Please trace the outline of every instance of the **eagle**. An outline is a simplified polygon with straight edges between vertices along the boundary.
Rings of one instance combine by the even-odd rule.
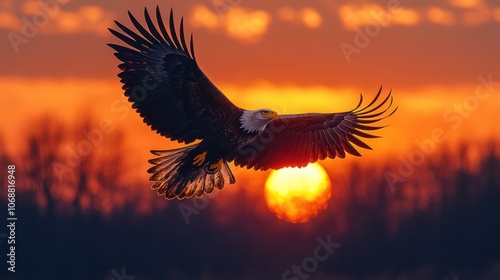
[[[183,17],[180,21],[179,33],[175,27],[173,9],[170,10],[169,23],[167,28],[157,5],[155,25],[146,7],[144,11],[145,26],[141,24],[129,10],[128,14],[136,32],[117,21],[114,21],[120,31],[109,28],[110,32],[126,45],[108,44],[115,51],[114,55],[122,62],[118,66],[121,71],[118,75],[123,86],[124,93],[131,105],[153,131],[173,141],[186,144],[184,147],[170,150],[151,150],[156,157],[148,161],[152,166],[147,172],[151,174],[152,188],[160,196],[164,196],[168,199],[198,197],[213,193],[214,189],[223,189],[226,184],[235,184],[235,179],[228,164],[233,161],[235,166],[258,170],[279,169],[286,167],[303,167],[318,160],[344,158],[347,154],[361,156],[356,147],[372,149],[359,138],[378,138],[370,132],[385,127],[374,124],[392,115],[398,109],[392,107],[393,99],[391,92],[381,98],[382,86],[371,102],[363,106],[363,95],[354,109],[338,113],[279,114],[275,111],[267,108],[251,110],[236,106],[218,89],[202,71],[196,60],[192,33],[189,40],[189,48],[184,33]]]

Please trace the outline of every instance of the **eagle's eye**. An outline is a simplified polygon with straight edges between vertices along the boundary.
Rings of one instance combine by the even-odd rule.
[[[260,111],[261,115],[265,115],[269,113],[270,112],[266,110],[262,110]]]

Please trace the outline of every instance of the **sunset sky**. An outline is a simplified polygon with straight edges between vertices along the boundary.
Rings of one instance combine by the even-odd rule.
[[[491,121],[500,105],[500,8],[499,2],[483,0],[399,1],[267,1],[230,0],[208,1],[164,1],[158,4],[165,14],[172,7],[177,20],[184,15],[186,32],[193,32],[197,61],[206,74],[236,105],[250,109],[268,107],[282,113],[347,111],[357,104],[359,93],[363,93],[366,100],[371,99],[382,84],[385,93],[392,89],[399,112],[386,122],[391,125],[380,132],[384,139],[369,141],[375,151],[365,152],[367,158],[378,159],[392,153],[400,154],[416,147],[414,142],[431,137],[433,129],[443,129],[446,139],[445,146],[466,139],[480,141],[500,136]],[[91,111],[99,120],[111,119],[114,125],[125,128],[130,155],[146,168],[149,148],[171,148],[176,145],[150,131],[126,103],[117,74],[118,61],[106,43],[118,42],[106,29],[115,27],[113,18],[130,27],[127,9],[141,21],[144,6],[154,9],[158,1],[136,1],[125,4],[118,1],[75,1],[65,0],[21,1],[7,0],[0,3],[1,61],[0,75],[2,104],[0,129],[9,151],[16,153],[21,149],[19,142],[30,120],[48,111],[69,124],[85,111]]]
[[[2,188],[7,178],[6,165],[16,165],[16,209],[19,213],[17,261],[21,279],[117,279],[120,271],[141,279],[300,279],[290,273],[295,265],[317,264],[309,279],[422,279],[500,279],[499,231],[500,133],[497,120],[500,114],[500,0],[177,0],[109,1],[87,0],[1,0],[0,5],[0,166]],[[164,150],[183,146],[154,133],[129,105],[118,77],[120,63],[107,43],[124,44],[107,31],[115,27],[114,19],[135,31],[127,13],[128,9],[143,24],[144,6],[152,13],[158,4],[165,20],[173,7],[177,28],[182,16],[187,37],[192,32],[197,63],[210,80],[237,106],[247,109],[270,108],[281,114],[316,112],[342,112],[355,108],[362,93],[366,105],[382,86],[382,97],[392,91],[397,112],[379,124],[388,126],[375,132],[382,138],[365,140],[374,150],[358,149],[363,156],[321,161],[302,170],[256,171],[230,166],[237,183],[200,198],[167,201],[149,189],[150,150]],[[103,136],[74,166],[69,163],[71,152],[85,142],[91,130]],[[44,123],[63,141],[41,141]],[[338,246],[324,258],[316,255],[324,242]],[[59,160],[70,171],[61,176],[54,166]],[[1,188],[0,201],[7,200],[7,191]],[[4,225],[0,239],[7,237]]]

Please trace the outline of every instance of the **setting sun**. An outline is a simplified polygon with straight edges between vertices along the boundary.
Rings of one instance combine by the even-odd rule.
[[[327,173],[320,164],[314,163],[302,168],[286,168],[274,171],[270,174],[266,182],[265,189],[265,196],[267,205],[270,211],[274,213],[279,218],[294,223],[304,223],[315,217],[320,212],[326,209],[328,201],[331,195],[331,184]]]

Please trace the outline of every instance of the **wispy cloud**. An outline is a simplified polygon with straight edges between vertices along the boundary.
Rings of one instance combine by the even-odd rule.
[[[219,16],[207,7],[203,5],[195,5],[192,10],[191,17],[191,23],[194,27],[215,30],[222,30],[229,36],[243,42],[250,43],[254,43],[260,41],[263,35],[266,33],[271,22],[272,17],[269,12],[262,10],[252,10],[247,8],[237,7],[233,7],[227,10],[223,16]]]
[[[192,25],[196,28],[202,28],[212,30],[221,30],[228,36],[239,41],[247,43],[258,43],[267,32],[274,16],[271,12],[264,10],[254,10],[235,5],[226,7],[223,11],[216,9],[211,9],[204,5],[194,5],[190,17]],[[277,18],[282,21],[291,23],[300,24],[308,28],[317,28],[322,25],[323,19],[320,13],[315,9],[311,7],[295,8],[287,6],[282,6],[276,13]]]
[[[0,11],[0,29],[14,30],[18,30],[20,28],[21,24],[20,20],[12,14],[8,12],[4,11]]]
[[[112,19],[116,17],[113,13],[106,11],[100,7],[92,5],[84,5],[79,7],[75,10],[69,10],[65,5],[70,1],[41,1],[29,0],[16,3],[8,2],[0,6],[0,29],[5,29],[17,33],[23,33],[23,28],[34,29],[43,34],[67,34],[90,33],[102,36],[108,36],[107,27],[112,26]]]
[[[279,9],[277,14],[279,19],[285,22],[289,22],[302,24],[309,28],[316,28],[321,26],[323,20],[321,14],[315,9],[311,7],[305,7],[301,9],[294,9],[288,6],[284,6]]]
[[[84,32],[93,33],[102,36],[108,35],[107,28],[112,25],[112,19],[115,17],[113,13],[108,12],[97,6],[81,6],[78,10],[71,12],[62,11],[60,16],[56,18],[53,30],[57,32],[70,33],[79,33]]]
[[[483,0],[448,0],[448,1],[452,6],[460,8],[476,8],[484,6],[484,4]]]
[[[363,26],[376,24],[381,21],[388,22],[384,26],[405,25],[415,25],[419,23],[421,19],[420,15],[416,10],[402,7],[386,7],[372,3],[369,3],[360,5],[352,4],[346,4],[341,6],[338,13],[340,19],[344,27],[349,30],[354,30]]]
[[[495,10],[494,8],[493,15],[494,17],[497,22],[500,22],[500,8],[496,8]]]
[[[456,18],[455,14],[447,10],[437,7],[430,7],[427,11],[427,17],[430,22],[441,25],[448,25],[446,26],[454,25],[456,22]]]
[[[496,7],[492,7],[480,0],[447,0],[447,2],[426,7],[416,8],[409,8],[402,4],[395,7],[389,5],[385,6],[374,3],[368,1],[361,4],[344,4],[339,7],[338,11],[338,15],[345,29],[350,30],[355,30],[364,26],[376,24],[385,18],[390,18],[386,26],[395,26],[399,25],[414,26],[427,22],[440,25],[451,26],[460,25],[475,26],[494,21],[500,22],[500,8]]]
[[[483,6],[479,6],[474,9],[468,10],[464,13],[463,18],[463,23],[466,25],[472,26],[479,25],[489,22],[492,18],[492,12],[489,7]]]

